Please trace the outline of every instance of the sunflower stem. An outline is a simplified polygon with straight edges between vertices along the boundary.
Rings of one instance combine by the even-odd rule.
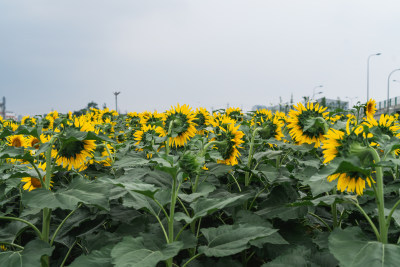
[[[21,219],[17,217],[10,217],[4,216],[0,216],[0,220],[10,220],[19,221],[26,224],[32,228],[36,233],[39,238],[40,236],[41,238],[42,234],[38,228],[36,226],[29,222],[25,220]]]
[[[165,142],[165,146],[166,150],[165,151],[167,156],[169,155],[170,149],[170,137],[172,130],[174,122],[173,120],[171,121],[170,121],[168,130],[167,135],[167,140]]]
[[[22,250],[25,248],[21,246],[13,243],[6,242],[0,241],[0,244],[11,246],[15,247],[19,249],[23,249]]]
[[[359,205],[357,200],[350,203],[352,203],[357,207],[367,220],[372,228],[376,236],[378,241],[381,241],[381,236],[378,230],[375,225],[372,221],[371,219],[360,205]]]
[[[333,221],[333,229],[337,228],[338,224],[337,215],[337,203],[335,202],[333,202],[331,206],[331,209]],[[333,189],[332,193],[334,194],[336,193],[335,189]]]
[[[258,127],[254,129],[252,133],[250,145],[249,152],[247,167],[250,169],[251,169],[252,159],[253,159],[254,149],[255,137],[257,132],[263,128]],[[249,171],[245,173],[245,187],[247,187],[250,183],[250,171]]]
[[[41,183],[42,187],[43,187],[45,186],[43,178],[39,170],[36,165],[33,161],[31,162],[32,161],[28,162],[33,166],[39,177],[39,179]]]
[[[400,204],[400,200],[398,200],[392,208],[388,216],[387,215],[386,224],[387,229],[389,228],[392,216],[395,210],[398,206]]]
[[[173,242],[174,242],[174,218],[175,208],[177,196],[177,175],[175,174],[174,173],[173,178],[172,192],[171,196],[170,213],[168,223],[168,242],[169,244]],[[166,262],[167,266],[170,267],[172,266],[172,262],[173,258],[169,258]]]
[[[378,208],[378,213],[380,236],[381,240],[380,241],[385,244],[387,243],[387,239],[388,231],[386,219],[384,213],[384,194],[383,190],[384,186],[383,181],[383,174],[382,167],[375,167],[377,183],[376,198],[376,200]],[[368,150],[372,156],[375,163],[375,164],[379,164],[380,160],[380,158],[376,150],[369,146]]]
[[[82,205],[82,203],[81,203],[76,207],[78,208],[76,208],[67,215],[57,228],[53,235],[49,244],[50,244],[51,247],[59,231],[65,223],[69,217],[73,215]]]

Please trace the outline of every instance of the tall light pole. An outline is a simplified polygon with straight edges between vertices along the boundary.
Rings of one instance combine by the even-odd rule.
[[[393,73],[397,71],[400,71],[400,67],[399,69],[396,69],[391,72],[388,77],[387,90],[387,103],[386,101],[387,107],[387,113],[389,116],[389,96],[390,82],[390,78]]]
[[[380,53],[375,53],[377,54],[372,54],[368,56],[367,63],[367,103],[369,100],[369,68],[370,58],[373,56],[378,56],[382,54]]]
[[[314,101],[314,97],[317,93],[317,95],[322,93],[322,91],[320,92],[315,93],[315,89],[318,88],[320,88],[324,86],[322,85],[317,85],[319,86],[315,86],[313,89],[312,101],[313,99]]]
[[[113,93],[115,96],[115,107],[117,108],[115,108],[118,113],[117,102],[117,96],[122,92],[115,92]]]

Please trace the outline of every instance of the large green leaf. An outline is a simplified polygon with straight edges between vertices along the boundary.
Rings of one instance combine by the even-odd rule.
[[[126,237],[112,249],[111,253],[112,259],[112,263],[117,267],[154,267],[159,262],[176,256],[184,244],[181,242],[174,242],[170,244],[159,245],[150,238],[145,238],[142,236],[135,238],[129,236]]]
[[[44,255],[51,256],[54,247],[50,247],[46,242],[39,240],[34,240],[27,243],[22,251],[14,251],[4,252],[0,253],[0,266],[15,267],[37,267],[41,265],[40,258]]]
[[[89,205],[93,205],[108,210],[109,206],[108,198],[109,194],[109,186],[103,183],[96,181],[90,181],[80,178],[76,178],[69,184],[68,188],[59,190],[56,192],[49,191],[41,188],[33,190],[29,192],[24,192],[22,196],[22,201],[25,206],[36,208],[49,208],[54,209],[58,208],[71,210],[75,209],[79,202]]]
[[[201,198],[199,199],[195,202],[190,205],[194,212],[193,220],[194,219],[200,218],[202,217],[212,213],[225,207],[229,205],[232,205],[236,203],[240,200],[244,200],[245,195],[236,195],[225,199],[209,198]]]
[[[240,252],[250,247],[250,242],[255,240],[269,236],[277,232],[277,229],[243,224],[244,225],[224,225],[217,228],[213,228],[201,229],[201,231],[208,242],[207,246],[199,246],[199,252],[203,253],[207,256],[212,257],[223,257],[235,254]]]
[[[327,177],[333,173],[334,171],[334,167],[330,166],[328,166],[322,169],[316,173],[317,169],[313,167],[306,167],[302,172],[297,174],[296,178],[300,180],[302,184],[310,186],[313,196],[316,196],[322,193],[328,192],[329,191],[333,189],[336,185],[336,183],[332,182],[331,183],[327,181]]]
[[[339,261],[341,266],[348,267],[362,267],[369,266],[373,267],[378,266],[391,266],[395,267],[400,266],[400,246],[392,244],[385,244],[375,241],[370,241],[362,232],[359,227],[349,227],[344,230],[336,229],[333,231],[329,237],[329,248],[331,252]]]
[[[269,262],[261,266],[264,267],[277,267],[296,266],[300,266],[298,267],[305,266],[303,267],[309,266],[309,264],[307,260],[308,257],[310,257],[311,253],[310,249],[308,249],[302,246],[299,246],[293,249],[290,249],[270,262]]]
[[[79,267],[83,266],[88,267],[99,267],[97,266],[105,267],[109,267],[113,266],[111,262],[111,250],[113,247],[113,245],[109,245],[105,247],[104,247],[99,250],[94,250],[90,253],[87,255],[82,255],[75,259],[68,267]]]
[[[190,203],[196,200],[200,197],[207,197],[209,193],[213,192],[216,188],[215,186],[206,182],[204,182],[199,185],[197,190],[196,193],[189,194],[179,193],[179,198],[180,198],[186,202],[188,202]]]

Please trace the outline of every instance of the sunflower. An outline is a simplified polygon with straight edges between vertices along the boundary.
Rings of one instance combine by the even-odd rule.
[[[21,125],[25,125],[32,126],[36,125],[36,118],[28,116],[24,116],[21,121]]]
[[[259,122],[257,122],[258,125],[263,128],[257,133],[261,136],[260,137],[264,139],[268,139],[273,137],[277,140],[282,140],[282,136],[283,138],[284,136],[282,132],[282,127],[284,126],[284,122],[283,121],[280,117],[275,114],[272,118],[272,116],[268,118],[264,121],[263,117],[261,117]]]
[[[367,117],[373,117],[377,110],[376,108],[376,104],[375,100],[371,99],[366,103],[365,108],[365,113]]]
[[[139,129],[141,126],[140,122],[141,120],[141,115],[136,112],[131,112],[129,113],[128,113],[125,122],[126,120],[126,127],[131,127],[135,129]]]
[[[21,177],[21,182],[26,183],[23,185],[23,189],[26,190],[31,191],[38,188],[41,188],[42,186],[40,179],[33,177],[23,177],[22,179]],[[46,169],[46,163],[39,163],[38,168],[42,169],[44,172]],[[50,186],[54,185],[53,184],[53,181],[50,181]],[[43,181],[45,181],[46,177],[44,175],[43,177]]]
[[[169,146],[173,146],[177,147],[180,146],[184,146],[190,138],[194,137],[196,133],[196,123],[194,122],[195,118],[195,114],[188,105],[179,106],[179,103],[176,107],[172,107],[171,109],[167,111],[164,120],[164,131],[163,135],[171,134],[168,140]]]
[[[213,147],[222,155],[223,160],[219,160],[216,162],[234,166],[239,163],[237,159],[240,155],[238,148],[241,148],[240,145],[245,142],[242,140],[244,133],[238,130],[240,125],[235,126],[235,123],[229,123],[219,127],[220,130],[215,139],[215,141],[220,142]]]
[[[235,120],[236,121],[243,121],[243,113],[242,113],[240,108],[235,108],[231,107],[227,109],[226,108],[225,115]]]
[[[146,111],[140,114],[141,118],[140,123],[143,125],[152,125],[161,126],[164,119],[165,119],[164,116],[166,116],[162,113],[157,113],[159,112],[155,111],[153,113]]]
[[[52,116],[46,116],[46,118],[43,118],[41,122],[43,132],[44,131],[49,131],[53,129],[54,124],[54,120]]]
[[[12,135],[7,137],[8,143],[9,146],[18,147],[25,147],[27,146],[26,142],[26,138],[22,135]]]
[[[97,146],[97,151],[100,152],[100,156],[104,159],[100,160],[90,160],[90,164],[94,164],[92,163],[95,162],[103,165],[104,166],[111,166],[112,161],[111,157],[115,152],[115,150],[113,146],[107,143],[105,143],[104,146]],[[106,145],[107,147],[107,148],[105,147]],[[108,151],[107,149],[108,147]],[[110,155],[109,153],[110,151]]]
[[[371,176],[368,176],[362,175],[358,173],[338,173],[331,175],[327,178],[330,183],[338,178],[337,189],[342,192],[347,189],[347,192],[354,192],[354,191],[359,195],[363,195],[363,192],[365,188],[365,181],[367,181],[369,187],[371,187],[371,183],[375,183],[374,182]]]
[[[262,123],[271,119],[272,119],[272,113],[270,110],[264,109],[258,109],[254,114],[251,120],[251,126],[255,125],[256,124],[261,125],[261,123]]]
[[[204,135],[205,131],[205,128],[211,125],[212,123],[212,118],[209,112],[204,108],[197,108],[195,114],[195,119],[194,121],[197,125],[197,133],[201,135]]]
[[[400,137],[400,124],[396,122],[396,120],[394,116],[390,116],[386,114],[381,114],[379,121],[376,120],[372,117],[368,117],[367,116],[366,121],[362,122],[370,127],[368,128],[377,127],[382,131],[382,133],[387,135],[391,137],[396,136],[396,137]]]
[[[339,153],[339,148],[342,146],[343,138],[345,134],[343,131],[338,130],[331,128],[325,136],[326,140],[324,142],[322,146],[323,152],[325,159],[323,163],[325,164],[333,160]]]
[[[288,124],[289,132],[292,138],[296,143],[301,144],[306,143],[310,144],[315,143],[315,147],[319,147],[321,143],[325,138],[324,136],[327,130],[327,124],[325,120],[327,116],[328,112],[323,113],[326,109],[326,107],[320,107],[318,103],[314,105],[315,104],[307,102],[307,107],[303,107],[302,103],[298,103],[298,106],[294,106],[295,110],[290,110],[289,115]],[[319,123],[315,123],[312,127],[305,127],[307,122],[311,119],[317,119]]]
[[[62,166],[70,171],[73,166],[75,170],[82,170],[86,169],[88,163],[93,156],[94,151],[96,147],[95,140],[73,140],[62,144],[61,148],[57,149],[57,148],[52,150],[52,157],[56,158],[57,165]]]

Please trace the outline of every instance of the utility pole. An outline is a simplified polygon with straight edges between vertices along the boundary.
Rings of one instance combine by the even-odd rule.
[[[4,118],[2,119],[7,119],[5,118],[6,116],[6,99],[3,95],[3,101],[4,102],[0,103],[1,111],[0,115]]]
[[[122,92],[114,92],[115,98],[115,108],[118,113],[117,99],[117,96]]]

